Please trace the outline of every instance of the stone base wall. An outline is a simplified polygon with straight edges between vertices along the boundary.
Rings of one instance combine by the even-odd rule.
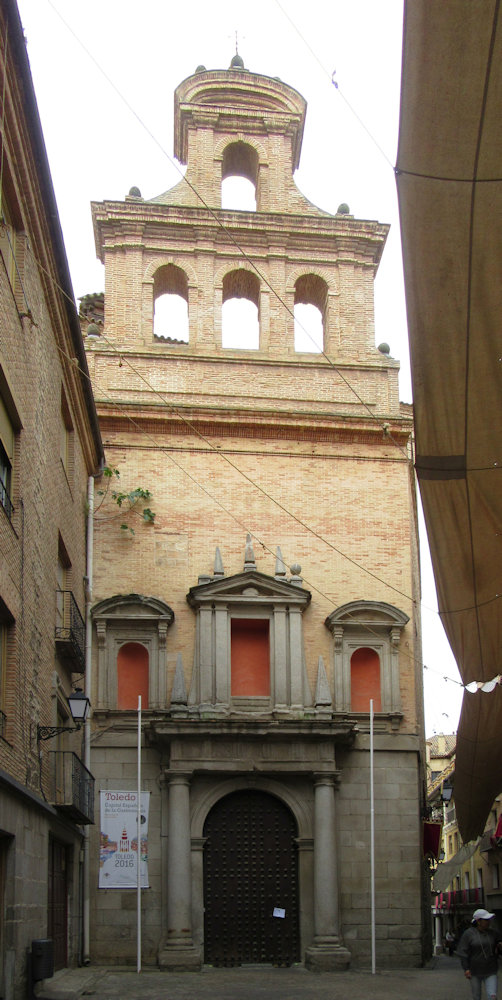
[[[374,773],[376,950],[378,967],[417,966],[422,965],[421,912],[421,824],[418,805],[419,773],[418,755],[411,738],[392,739],[376,736],[374,747]],[[370,778],[369,736],[360,736],[353,751],[339,753],[338,761],[343,777],[338,794],[341,924],[345,945],[351,950],[353,965],[371,965]]]
[[[0,902],[4,912],[4,958],[3,983],[0,978],[0,995],[7,1000],[17,1000],[27,996],[28,957],[31,952],[32,940],[49,938],[48,903],[49,844],[51,835],[67,845],[70,868],[68,874],[68,966],[77,965],[79,958],[80,909],[79,876],[81,837],[69,824],[60,820],[54,809],[32,796],[14,793],[0,778],[0,867],[4,873],[3,897]]]
[[[375,736],[374,763],[376,939],[378,966],[417,966],[421,964],[421,827],[417,803],[419,779],[417,739],[384,734]],[[290,768],[271,774],[261,770],[258,742],[254,744],[256,768],[252,773],[242,768],[242,761],[228,762],[224,771],[217,768],[190,778],[190,807],[192,875],[192,944],[203,962],[204,944],[203,855],[203,824],[212,802],[240,788],[257,788],[276,795],[288,804],[298,824],[301,959],[313,945],[315,934],[314,865],[315,836],[314,813],[314,778],[308,762],[292,761]],[[339,777],[335,798],[340,924],[340,945],[349,951],[351,966],[368,967],[371,961],[370,805],[370,773],[369,736],[361,734],[353,747],[337,750],[336,766]],[[167,931],[168,867],[167,863],[168,791],[161,774],[163,753],[152,747],[142,750],[143,789],[151,792],[148,853],[150,887],[142,892],[143,945],[142,960],[145,965],[156,965]],[[91,960],[99,964],[135,964],[136,890],[98,889],[91,900]],[[135,790],[136,784],[136,749],[132,728],[129,734],[103,736],[96,744],[93,766],[98,788]],[[98,884],[99,824],[97,807],[96,825],[91,832],[91,886]],[[186,755],[196,757],[192,744]]]

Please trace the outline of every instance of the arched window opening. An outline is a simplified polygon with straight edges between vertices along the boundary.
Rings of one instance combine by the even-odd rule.
[[[222,208],[230,210],[256,211],[258,174],[259,166],[258,156],[254,148],[243,142],[236,142],[228,145],[223,153],[222,172],[222,189],[221,194]]]
[[[141,695],[142,703],[142,708],[148,708],[149,702],[149,659],[148,650],[139,642],[129,642],[120,647],[117,657],[117,708],[123,710],[136,710],[138,706],[138,696]]]
[[[239,269],[226,274],[223,281],[222,308],[222,348],[251,349],[258,350],[260,345],[259,320],[259,296],[260,288],[259,281],[256,275],[243,269]]]
[[[324,321],[327,302],[327,285],[318,275],[308,274],[298,278],[295,284],[294,312],[295,324],[295,351],[307,353],[321,353],[324,348]]]
[[[154,340],[170,344],[189,343],[188,292],[188,283],[186,275],[181,269],[174,265],[169,264],[162,267],[155,273],[153,294],[154,300],[154,319],[153,328]]]
[[[381,699],[380,659],[375,650],[367,647],[361,647],[352,654],[351,661],[351,712],[370,712],[370,699],[372,699],[374,712],[382,712]]]

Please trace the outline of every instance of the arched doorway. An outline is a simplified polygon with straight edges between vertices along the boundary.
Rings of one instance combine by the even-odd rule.
[[[297,833],[295,820],[287,806],[274,796],[257,790],[243,790],[225,796],[211,809],[204,826],[204,906],[205,962],[213,965],[232,966],[248,963],[290,965],[299,960],[298,885],[296,837]]]

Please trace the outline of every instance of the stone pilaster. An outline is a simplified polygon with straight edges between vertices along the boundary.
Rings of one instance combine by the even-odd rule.
[[[339,901],[338,892],[335,810],[335,775],[316,775],[314,789],[314,923],[315,934],[313,945],[306,950],[305,966],[313,971],[331,971],[347,969],[350,964],[350,953],[343,945],[340,938],[338,922]]]
[[[173,971],[200,970],[202,963],[200,949],[194,946],[192,936],[192,889],[189,786],[191,777],[186,774],[172,774],[169,778],[169,801],[167,858],[168,866],[167,913],[167,937],[159,952],[159,967]]]

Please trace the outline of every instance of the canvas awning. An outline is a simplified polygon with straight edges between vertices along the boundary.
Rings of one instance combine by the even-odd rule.
[[[502,672],[502,19],[499,0],[406,0],[400,130],[397,167],[416,427],[416,464],[438,594],[440,613],[464,683],[490,680]],[[466,842],[481,834],[493,800],[502,789],[502,686],[497,685],[491,693],[465,693],[457,737],[454,796],[461,835]]]
[[[432,883],[433,891],[438,892],[444,892],[450,884],[455,876],[460,873],[463,865],[475,853],[477,846],[477,842],[469,844],[463,845],[460,849],[450,860],[440,863],[434,873]]]

